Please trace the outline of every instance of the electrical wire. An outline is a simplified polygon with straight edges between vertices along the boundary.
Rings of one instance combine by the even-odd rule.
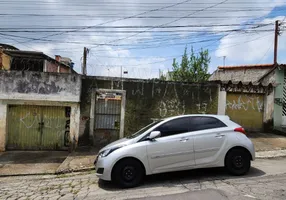
[[[187,0],[177,3],[162,7],[154,9],[149,10],[138,14],[129,16],[127,17],[121,18],[114,20],[109,21],[101,23],[96,25],[90,26],[83,28],[73,30],[64,32],[62,33],[57,33],[49,35],[39,38],[37,39],[42,39],[46,38],[63,34],[63,33],[76,32],[79,30],[83,30],[93,28],[95,26],[106,25],[104,24],[116,22],[128,19],[132,19],[130,18],[135,17],[137,16],[146,14],[152,12],[158,11],[164,9],[169,8],[186,3],[187,2],[192,1],[190,0]],[[28,42],[27,40],[26,42]]]

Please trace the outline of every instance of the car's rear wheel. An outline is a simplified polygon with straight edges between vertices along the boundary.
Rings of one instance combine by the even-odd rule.
[[[226,157],[225,164],[226,169],[232,174],[237,176],[246,174],[249,171],[251,163],[251,159],[249,154],[246,150],[240,149],[234,149],[229,152],[228,152]]]
[[[143,179],[144,175],[144,170],[141,163],[138,161],[134,159],[125,159],[121,161],[120,161],[115,165],[113,170],[112,173],[112,181],[114,182],[121,187],[125,188],[129,188],[134,187],[140,184]]]

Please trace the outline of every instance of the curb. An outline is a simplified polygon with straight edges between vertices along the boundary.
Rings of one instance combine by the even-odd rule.
[[[77,172],[83,172],[95,170],[95,167],[87,167],[89,168],[77,169],[66,169],[61,171],[57,171],[53,174],[55,175],[58,175],[70,173]]]
[[[256,159],[266,159],[275,158],[286,157],[286,150],[278,150],[274,151],[266,151],[256,152]]]
[[[59,175],[72,173],[81,172],[86,172],[91,171],[96,169],[93,167],[89,167],[91,168],[78,169],[74,169],[66,170],[58,172],[50,173],[38,173],[22,174],[18,174],[4,175],[0,175],[0,178],[8,177],[12,177],[29,176],[35,176],[52,175]]]
[[[1,179],[3,177],[11,177],[26,176],[35,176],[50,175],[55,175],[55,173],[32,173],[28,174],[16,174],[4,175],[0,175]]]

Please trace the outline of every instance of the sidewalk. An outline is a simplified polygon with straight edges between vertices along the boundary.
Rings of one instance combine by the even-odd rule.
[[[255,147],[256,154],[256,158],[269,158],[282,157],[286,156],[286,137],[284,136],[268,133],[252,133],[247,135],[252,141]]]
[[[90,170],[94,169],[94,161],[97,155],[98,150],[90,148],[78,148],[77,152],[71,153],[64,151],[8,151],[0,153],[0,176],[6,176],[29,175],[59,174],[63,173],[76,172]]]
[[[8,151],[0,153],[0,176],[26,175],[43,174],[54,174],[57,169],[61,164],[65,160],[69,153],[64,151]]]
[[[94,169],[94,162],[96,158],[98,151],[97,149],[93,148],[89,148],[79,147],[76,152],[70,153],[66,159],[64,161],[58,168],[55,173],[57,174],[74,172],[85,171]]]

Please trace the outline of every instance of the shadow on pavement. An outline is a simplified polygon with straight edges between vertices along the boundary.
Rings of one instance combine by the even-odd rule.
[[[0,176],[11,176],[24,175],[47,174],[54,174],[56,170],[64,160],[65,160],[69,153],[66,151],[7,151],[2,153],[0,157]]]
[[[5,151],[0,157],[0,164],[25,164],[44,163],[62,163],[64,159],[70,154],[66,151]]]
[[[266,173],[254,167],[252,167],[247,175],[241,176],[235,176],[229,175],[227,171],[223,168],[217,168],[199,169],[184,171],[165,173],[147,176],[146,177],[143,184],[138,187],[139,188],[148,188],[155,187],[159,185],[162,186],[166,185],[167,188],[171,185],[169,184],[179,184],[183,182],[185,184],[191,183],[195,181],[200,180],[201,182],[213,180],[239,179],[251,177],[257,177],[262,176]],[[99,187],[105,190],[116,191],[122,190],[123,189],[119,188],[114,184],[110,182],[106,181],[99,180]]]

